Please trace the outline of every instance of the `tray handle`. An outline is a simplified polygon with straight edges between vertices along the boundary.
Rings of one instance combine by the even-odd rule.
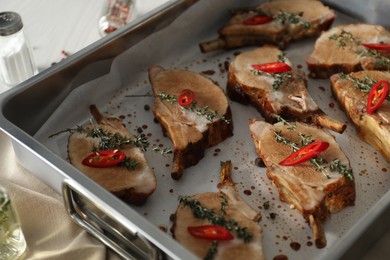
[[[73,185],[71,180],[65,179],[63,182],[62,187],[64,202],[66,209],[72,220],[115,252],[124,259],[155,259],[157,260],[166,258],[162,251],[152,244],[145,238],[141,236],[138,232],[129,229],[129,228],[122,225],[101,209],[94,205],[91,198],[87,198],[87,193],[78,192],[76,186],[78,185]]]

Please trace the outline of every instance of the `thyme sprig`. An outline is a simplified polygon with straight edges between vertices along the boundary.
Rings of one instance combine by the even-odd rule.
[[[353,34],[343,29],[340,34],[334,34],[329,37],[330,40],[337,40],[338,42],[338,46],[343,48],[349,45],[350,47],[357,46],[361,45],[361,41],[356,38]],[[361,56],[372,57],[376,59],[379,65],[379,67],[388,70],[390,70],[390,59],[382,54],[380,51],[372,49],[366,48],[365,49],[361,51],[357,51],[357,53]]]
[[[348,80],[354,83],[354,88],[364,93],[369,93],[373,85],[379,81],[376,80],[371,78],[367,75],[366,74],[362,80],[354,77],[350,75],[342,73],[340,73],[340,78]],[[390,93],[389,93],[386,99],[389,101],[390,101]]]
[[[159,152],[159,153],[164,156],[168,154],[172,154],[173,152],[172,148],[171,147],[167,148],[164,148],[162,149],[158,147],[155,146],[151,149],[155,152]]]
[[[184,107],[183,108],[195,113],[200,116],[206,117],[205,118],[209,121],[214,121],[218,116],[224,123],[229,124],[231,123],[231,120],[226,118],[223,116],[219,117],[219,115],[218,115],[217,111],[210,109],[209,106],[199,107],[198,107],[196,102],[192,102],[191,105]],[[171,104],[173,104],[177,103],[177,97],[173,95],[170,95],[164,92],[157,95],[162,101],[166,101]]]
[[[348,179],[352,180],[353,179],[352,170],[345,165],[343,164],[341,164],[340,160],[336,159],[333,159],[330,163],[329,168],[330,166],[330,170],[334,172],[336,171],[343,175]]]
[[[360,45],[361,43],[361,41],[355,38],[353,34],[343,29],[342,30],[340,34],[334,34],[329,37],[330,40],[334,40],[338,41],[338,46],[343,48],[349,45]]]
[[[176,96],[168,94],[169,93],[162,92],[164,93],[161,93],[157,94],[157,98],[158,96],[162,101],[166,101],[171,104],[175,104],[177,101],[177,100]]]
[[[129,170],[133,170],[137,169],[138,165],[138,162],[137,161],[132,159],[128,157],[125,158],[125,159],[118,164],[118,166],[126,167]]]
[[[296,125],[295,123],[291,123],[287,121],[282,117],[279,115],[274,113],[274,114],[271,115],[275,118],[276,118],[277,122],[282,122],[283,124],[288,126],[287,130],[294,130],[292,131],[296,130]]]
[[[377,50],[366,48],[366,49],[360,52],[359,53],[360,56],[365,56],[372,57],[376,59],[377,59],[379,67],[384,68],[382,69],[390,70],[390,59],[387,57],[383,56],[381,52]]]
[[[217,253],[218,249],[218,241],[214,240],[213,239],[212,244],[207,253],[205,257],[204,256],[204,260],[211,260],[213,259],[215,254]]]
[[[228,202],[225,196],[223,195],[220,196],[220,197],[222,200],[220,204],[221,204],[221,205],[220,209],[223,215],[226,214],[226,211],[225,211],[228,204]]]
[[[213,209],[209,209],[202,206],[198,200],[189,198],[188,196],[179,196],[179,202],[186,206],[190,207],[194,216],[200,219],[206,219],[215,225],[219,225],[224,227],[231,232],[235,232],[238,238],[243,239],[244,242],[247,243],[251,241],[253,236],[250,232],[248,232],[247,228],[239,226],[238,222],[232,219],[227,219],[222,215],[215,213]],[[223,203],[228,202],[223,200]]]
[[[149,145],[149,143],[145,137],[140,136],[136,136],[132,138],[128,138],[123,136],[118,133],[112,133],[105,130],[101,128],[97,128],[93,127],[87,132],[87,136],[94,138],[99,138],[99,142],[98,147],[93,147],[93,150],[101,150],[116,149],[120,149],[124,145],[128,145],[133,144],[142,149],[142,151],[146,151],[146,150]]]
[[[254,75],[259,76],[263,75],[271,77],[275,80],[274,81],[272,84],[272,88],[275,90],[278,90],[285,82],[292,78],[292,73],[288,72],[276,73],[270,73],[261,71],[254,69],[249,70],[254,74]]]
[[[311,26],[309,22],[305,21],[302,20],[303,12],[301,12],[297,14],[292,13],[283,11],[280,11],[275,15],[272,17],[277,20],[282,24],[284,25],[289,23],[290,24],[299,24],[302,28],[307,29],[309,29]]]
[[[337,172],[345,177],[350,180],[353,180],[352,170],[346,165],[341,163],[339,159],[333,159],[329,164],[324,158],[318,157],[310,158],[310,162],[315,166],[317,171],[321,172],[328,180],[331,177],[327,174],[326,170],[328,167],[331,172]],[[298,135],[300,140],[300,145],[296,142],[282,136],[282,131],[274,131],[275,138],[276,142],[285,144],[290,146],[292,152],[298,151],[302,147],[314,142],[311,135],[302,133],[298,131]],[[274,114],[274,116],[278,121],[288,126],[288,130],[292,131],[296,131],[296,125],[288,122],[280,116]]]
[[[365,75],[363,80],[353,77],[347,74],[341,73],[340,72],[340,77],[341,79],[345,79],[353,82],[354,84],[355,89],[359,90],[365,93],[369,93],[372,87],[377,81],[373,79],[372,79],[367,75]]]

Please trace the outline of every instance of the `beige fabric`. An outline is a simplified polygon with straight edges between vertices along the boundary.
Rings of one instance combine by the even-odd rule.
[[[37,260],[35,259],[43,260],[94,259],[92,260],[106,259],[106,250],[105,246],[74,223],[70,218],[66,212],[61,195],[54,191],[18,164],[15,159],[15,155],[9,138],[3,133],[0,132],[0,184],[7,189],[20,220],[23,232],[27,242],[28,250],[25,255],[25,259]]]

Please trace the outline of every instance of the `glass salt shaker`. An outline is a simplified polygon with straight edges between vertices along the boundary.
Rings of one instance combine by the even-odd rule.
[[[7,191],[2,187],[0,185],[0,259],[14,260],[19,259],[23,256],[26,251],[27,247],[26,241],[23,234],[18,217],[13,206]]]
[[[100,34],[104,36],[111,32],[112,32],[125,25],[129,22],[134,19],[135,11],[134,0],[108,0],[108,4],[105,15],[100,18],[99,22],[99,26]]]
[[[14,12],[1,12],[0,15],[0,80],[4,82],[8,86],[14,86],[22,82],[37,73],[38,71],[35,64],[30,46],[26,38],[23,27],[23,23],[20,15]]]

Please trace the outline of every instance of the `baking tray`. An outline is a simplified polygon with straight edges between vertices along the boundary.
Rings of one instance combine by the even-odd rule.
[[[233,58],[236,50],[201,54],[197,44],[217,37],[216,30],[229,19],[229,9],[257,5],[260,1],[209,0],[185,1],[171,1],[123,28],[89,46],[60,63],[1,95],[0,128],[11,137],[17,158],[22,165],[64,196],[65,206],[74,220],[125,258],[146,259],[154,258],[195,259],[193,255],[174,240],[169,231],[171,225],[170,216],[176,209],[179,195],[188,195],[208,191],[215,191],[218,182],[220,161],[231,160],[234,167],[232,178],[237,184],[240,194],[247,203],[256,208],[270,200],[271,210],[262,210],[263,217],[260,223],[264,236],[263,246],[267,260],[279,255],[284,255],[291,259],[355,259],[370,246],[381,233],[389,227],[390,181],[388,164],[379,153],[359,139],[353,126],[338,107],[331,94],[328,80],[309,80],[309,91],[317,103],[328,115],[348,123],[347,130],[342,134],[333,133],[341,147],[350,159],[356,181],[356,205],[333,215],[324,225],[328,243],[326,248],[318,249],[310,245],[312,231],[300,215],[286,204],[279,201],[277,192],[265,175],[265,169],[255,166],[256,152],[249,134],[248,121],[253,118],[262,118],[254,108],[231,102],[234,126],[234,136],[206,151],[205,157],[196,166],[186,169],[181,181],[173,181],[170,176],[171,155],[161,156],[149,150],[146,156],[158,179],[158,188],[143,207],[128,206],[92,181],[68,163],[66,153],[67,134],[48,138],[52,134],[70,127],[87,123],[91,117],[88,110],[90,104],[96,104],[104,114],[123,116],[128,129],[134,133],[141,126],[152,145],[172,146],[170,141],[162,135],[160,126],[154,122],[151,110],[145,109],[145,105],[152,106],[153,97],[136,98],[127,96],[151,93],[151,87],[147,78],[147,69],[155,64],[168,68],[186,69],[200,73],[205,72],[222,87],[226,86],[227,76],[224,64]],[[353,6],[343,5],[335,1],[323,1],[336,9],[337,17],[334,25],[361,21],[380,23],[382,17],[377,12],[374,17],[369,10],[380,5],[381,1],[370,1],[371,6],[362,1],[355,1]],[[305,69],[305,59],[312,50],[315,38],[294,42],[286,50],[288,58]],[[290,247],[291,242],[298,242],[301,247],[297,252]],[[278,215],[274,220],[268,216],[271,211]]]

